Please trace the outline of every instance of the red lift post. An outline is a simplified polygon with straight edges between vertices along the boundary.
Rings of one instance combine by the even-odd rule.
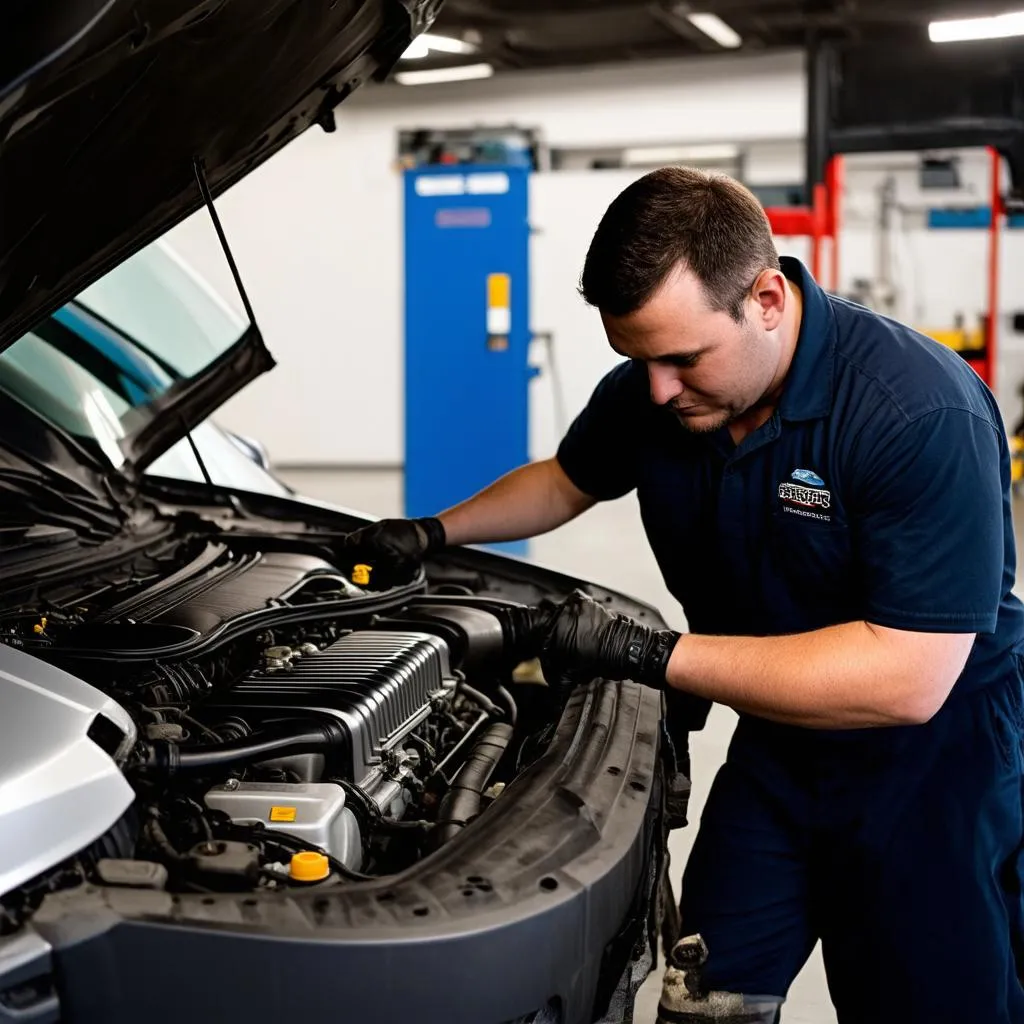
[[[765,209],[773,232],[780,236],[807,237],[811,240],[811,271],[816,281],[824,284],[822,273],[824,260],[823,247],[825,240],[830,241],[829,280],[825,286],[836,292],[839,286],[839,237],[843,180],[843,156],[835,155],[828,161],[824,182],[814,186],[812,207],[769,207]],[[995,389],[997,371],[1001,226],[1006,210],[1001,191],[1001,156],[995,148],[987,147],[991,163],[990,188],[990,204],[992,213],[989,230],[987,299],[983,355],[966,360],[989,387]]]
[[[839,284],[839,257],[838,234],[842,185],[842,156],[834,156],[829,161],[826,172],[826,181],[814,186],[811,207],[767,207],[765,211],[774,234],[781,236],[808,237],[811,241],[811,273],[817,282],[822,283],[823,245],[826,240],[831,241],[830,260],[830,283],[826,286],[836,291]]]
[[[988,269],[988,306],[986,322],[984,353],[982,359],[971,364],[991,389],[995,389],[996,379],[998,337],[999,305],[1000,247],[1002,218],[1006,212],[1001,191],[1001,157],[996,149],[989,147],[991,166],[991,216],[989,238]]]

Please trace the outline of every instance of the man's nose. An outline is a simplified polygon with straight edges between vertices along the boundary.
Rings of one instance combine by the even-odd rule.
[[[668,404],[681,396],[684,392],[684,386],[671,368],[654,365],[649,365],[648,369],[651,399],[655,404],[660,406]]]

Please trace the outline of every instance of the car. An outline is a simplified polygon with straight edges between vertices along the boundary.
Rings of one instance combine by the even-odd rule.
[[[666,790],[677,769],[664,730],[662,695],[636,684],[589,680],[570,689],[542,675],[534,609],[581,588],[613,609],[664,629],[658,611],[606,588],[483,549],[447,549],[413,572],[360,563],[348,537],[369,518],[298,497],[272,479],[229,438],[208,421],[221,404],[273,364],[236,273],[245,315],[175,319],[166,281],[140,304],[139,282],[118,291],[178,222],[205,207],[233,271],[214,198],[309,126],[333,127],[332,108],[369,76],[384,74],[437,12],[434,0],[280,0],[262,5],[219,0],[59,0],[4,8],[0,36],[20,43],[0,51],[0,724],[0,1022],[292,1021],[584,1024],[631,1020],[634,994],[658,958],[659,934],[669,918]]]

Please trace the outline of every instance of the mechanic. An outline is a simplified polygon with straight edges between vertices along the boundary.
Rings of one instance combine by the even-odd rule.
[[[771,1023],[819,937],[840,1024],[928,1022],[1018,1024],[1024,1020],[1024,945],[1022,785],[1024,610],[1016,598],[1008,445],[994,398],[961,357],[891,320],[823,292],[798,260],[778,257],[766,217],[752,193],[728,178],[674,167],[653,172],[631,185],[612,203],[597,229],[582,272],[582,295],[600,312],[610,345],[626,360],[604,378],[550,460],[522,467],[437,519],[383,521],[356,534],[356,547],[416,562],[444,545],[511,540],[550,531],[599,502],[636,490],[647,536],[670,591],[681,601],[691,632],[653,631],[575,593],[550,615],[543,659],[547,679],[631,679],[689,698],[677,716],[699,729],[711,700],[736,708],[740,722],[708,800],[682,886],[682,935],[701,935],[708,955],[666,975],[660,1020]]]

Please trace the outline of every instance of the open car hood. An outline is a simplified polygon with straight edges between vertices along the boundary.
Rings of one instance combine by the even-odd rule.
[[[442,0],[46,0],[7,0],[0,8],[0,352],[94,281],[203,205],[195,167],[200,164],[213,197],[225,190],[315,122],[333,131],[333,108],[367,78],[385,76],[413,37],[430,25]],[[148,412],[137,436],[124,439],[129,468],[140,471],[273,362],[253,324],[233,348],[197,375],[184,378]]]
[[[0,18],[0,349],[12,342],[42,316],[201,206],[193,162],[202,159],[214,197],[245,175],[316,121],[332,128],[331,110],[365,79],[386,74],[411,39],[431,23],[441,0],[46,0],[4,0]]]

